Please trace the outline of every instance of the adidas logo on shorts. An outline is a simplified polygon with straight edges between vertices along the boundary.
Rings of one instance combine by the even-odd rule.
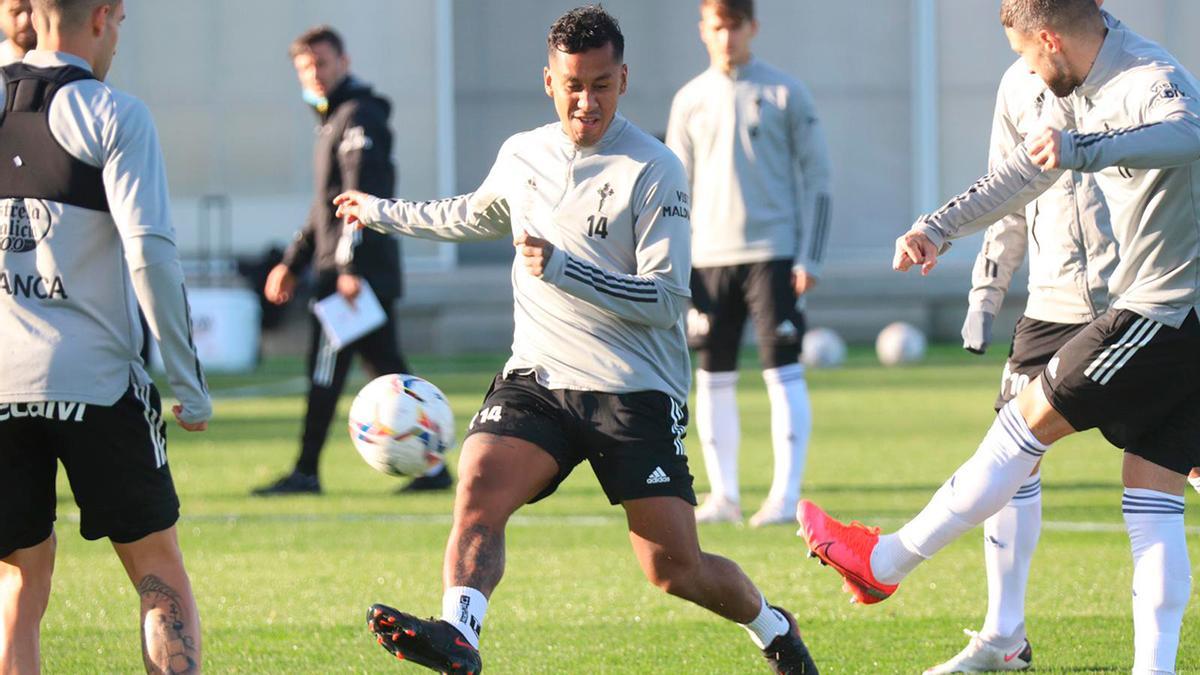
[[[661,467],[656,467],[647,479],[646,484],[657,484],[670,482],[669,476],[665,473]]]

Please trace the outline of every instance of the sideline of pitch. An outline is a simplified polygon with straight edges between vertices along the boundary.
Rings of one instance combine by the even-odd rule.
[[[387,522],[430,524],[452,524],[451,514],[359,514],[349,513],[327,514],[267,514],[201,514],[180,516],[180,523],[256,523]],[[627,521],[623,515],[530,515],[516,514],[508,521],[513,526],[532,526],[559,525],[596,527],[623,524]],[[1043,521],[1042,528],[1048,531],[1094,533],[1126,533],[1125,524],[1118,522],[1061,521]],[[906,521],[896,518],[880,518],[869,522],[889,526],[900,526]],[[79,523],[79,513],[68,513],[60,516],[61,520],[71,523]],[[1187,534],[1200,534],[1200,526],[1186,526]],[[715,527],[730,527],[728,524]]]

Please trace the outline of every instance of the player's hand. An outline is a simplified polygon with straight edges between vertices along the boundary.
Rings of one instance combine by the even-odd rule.
[[[361,280],[357,275],[349,274],[339,274],[336,284],[337,292],[346,299],[349,304],[354,307],[355,301],[361,290]]]
[[[818,285],[818,278],[804,270],[794,269],[792,276],[792,284],[797,297],[802,297]]]
[[[337,195],[332,202],[337,207],[336,216],[343,219],[345,223],[361,228],[363,225],[361,219],[363,209],[374,197],[366,193],[355,190],[350,190]]]
[[[546,240],[522,232],[514,241],[518,256],[522,256],[525,268],[531,275],[541,278],[554,252],[554,246]]]
[[[937,264],[938,250],[925,234],[916,230],[911,230],[896,240],[896,248],[893,263],[893,270],[905,272],[915,265],[920,265],[922,275],[927,275]]]
[[[1062,131],[1055,129],[1047,128],[1031,134],[1027,140],[1027,151],[1032,159],[1045,170],[1052,170],[1060,167],[1062,163]]]
[[[277,264],[269,273],[264,288],[264,295],[269,302],[277,305],[281,305],[289,301],[293,296],[296,284],[296,278],[285,264]]]
[[[172,410],[180,427],[189,432],[196,432],[205,431],[208,425],[207,421],[195,422],[186,422],[181,417],[183,410],[182,405],[176,403]]]

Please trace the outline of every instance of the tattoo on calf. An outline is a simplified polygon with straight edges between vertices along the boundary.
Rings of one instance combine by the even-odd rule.
[[[504,570],[505,558],[504,531],[496,532],[488,525],[476,524],[466,528],[459,537],[457,543],[457,560],[455,566],[456,584],[478,589],[492,589],[498,584]]]
[[[194,673],[198,672],[196,641],[193,633],[197,627],[187,625],[183,601],[179,592],[155,575],[147,575],[136,586],[147,613],[158,609],[157,624],[152,626],[148,622],[143,628],[143,655],[148,672],[158,672],[158,668],[164,668],[163,672],[173,674]],[[165,664],[156,664],[151,653],[152,649],[156,657],[165,657]]]

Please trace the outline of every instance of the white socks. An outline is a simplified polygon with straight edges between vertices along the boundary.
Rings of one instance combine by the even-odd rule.
[[[881,537],[871,557],[872,571],[878,581],[887,584],[898,583],[923,560],[927,559],[1001,509],[1016,493],[1047,449],[1032,434],[1013,401],[1003,407],[978,449],[937,492],[927,506],[895,534]]]
[[[1024,639],[1024,609],[1031,559],[1037,545],[1041,530],[1042,508],[1040,472],[1028,478],[1009,502],[999,511],[984,522],[984,548],[989,594],[988,609],[979,637],[988,643],[1008,645]]]
[[[696,376],[696,422],[712,495],[735,504],[741,502],[738,481],[738,455],[740,436],[740,425],[736,399],[737,371],[712,373],[697,369]]]
[[[811,432],[812,418],[803,365],[798,363],[762,371],[762,375],[767,388],[771,409],[771,423],[774,457],[774,474],[767,501],[779,503],[793,510],[799,499],[808,442]]]
[[[754,643],[761,649],[765,649],[777,636],[785,634],[790,630],[789,622],[781,613],[771,608],[763,596],[761,609],[758,616],[750,622],[742,625],[749,632]]]
[[[441,619],[454,626],[475,649],[479,650],[479,640],[484,617],[488,604],[487,598],[477,589],[459,586],[447,588],[443,595]]]
[[[1174,673],[1183,616],[1191,591],[1190,563],[1185,538],[1183,497],[1147,489],[1126,488],[1122,500],[1122,508],[1131,544],[1134,565],[1133,584],[1133,610],[1135,651],[1133,673],[1137,675],[1156,673]]]

